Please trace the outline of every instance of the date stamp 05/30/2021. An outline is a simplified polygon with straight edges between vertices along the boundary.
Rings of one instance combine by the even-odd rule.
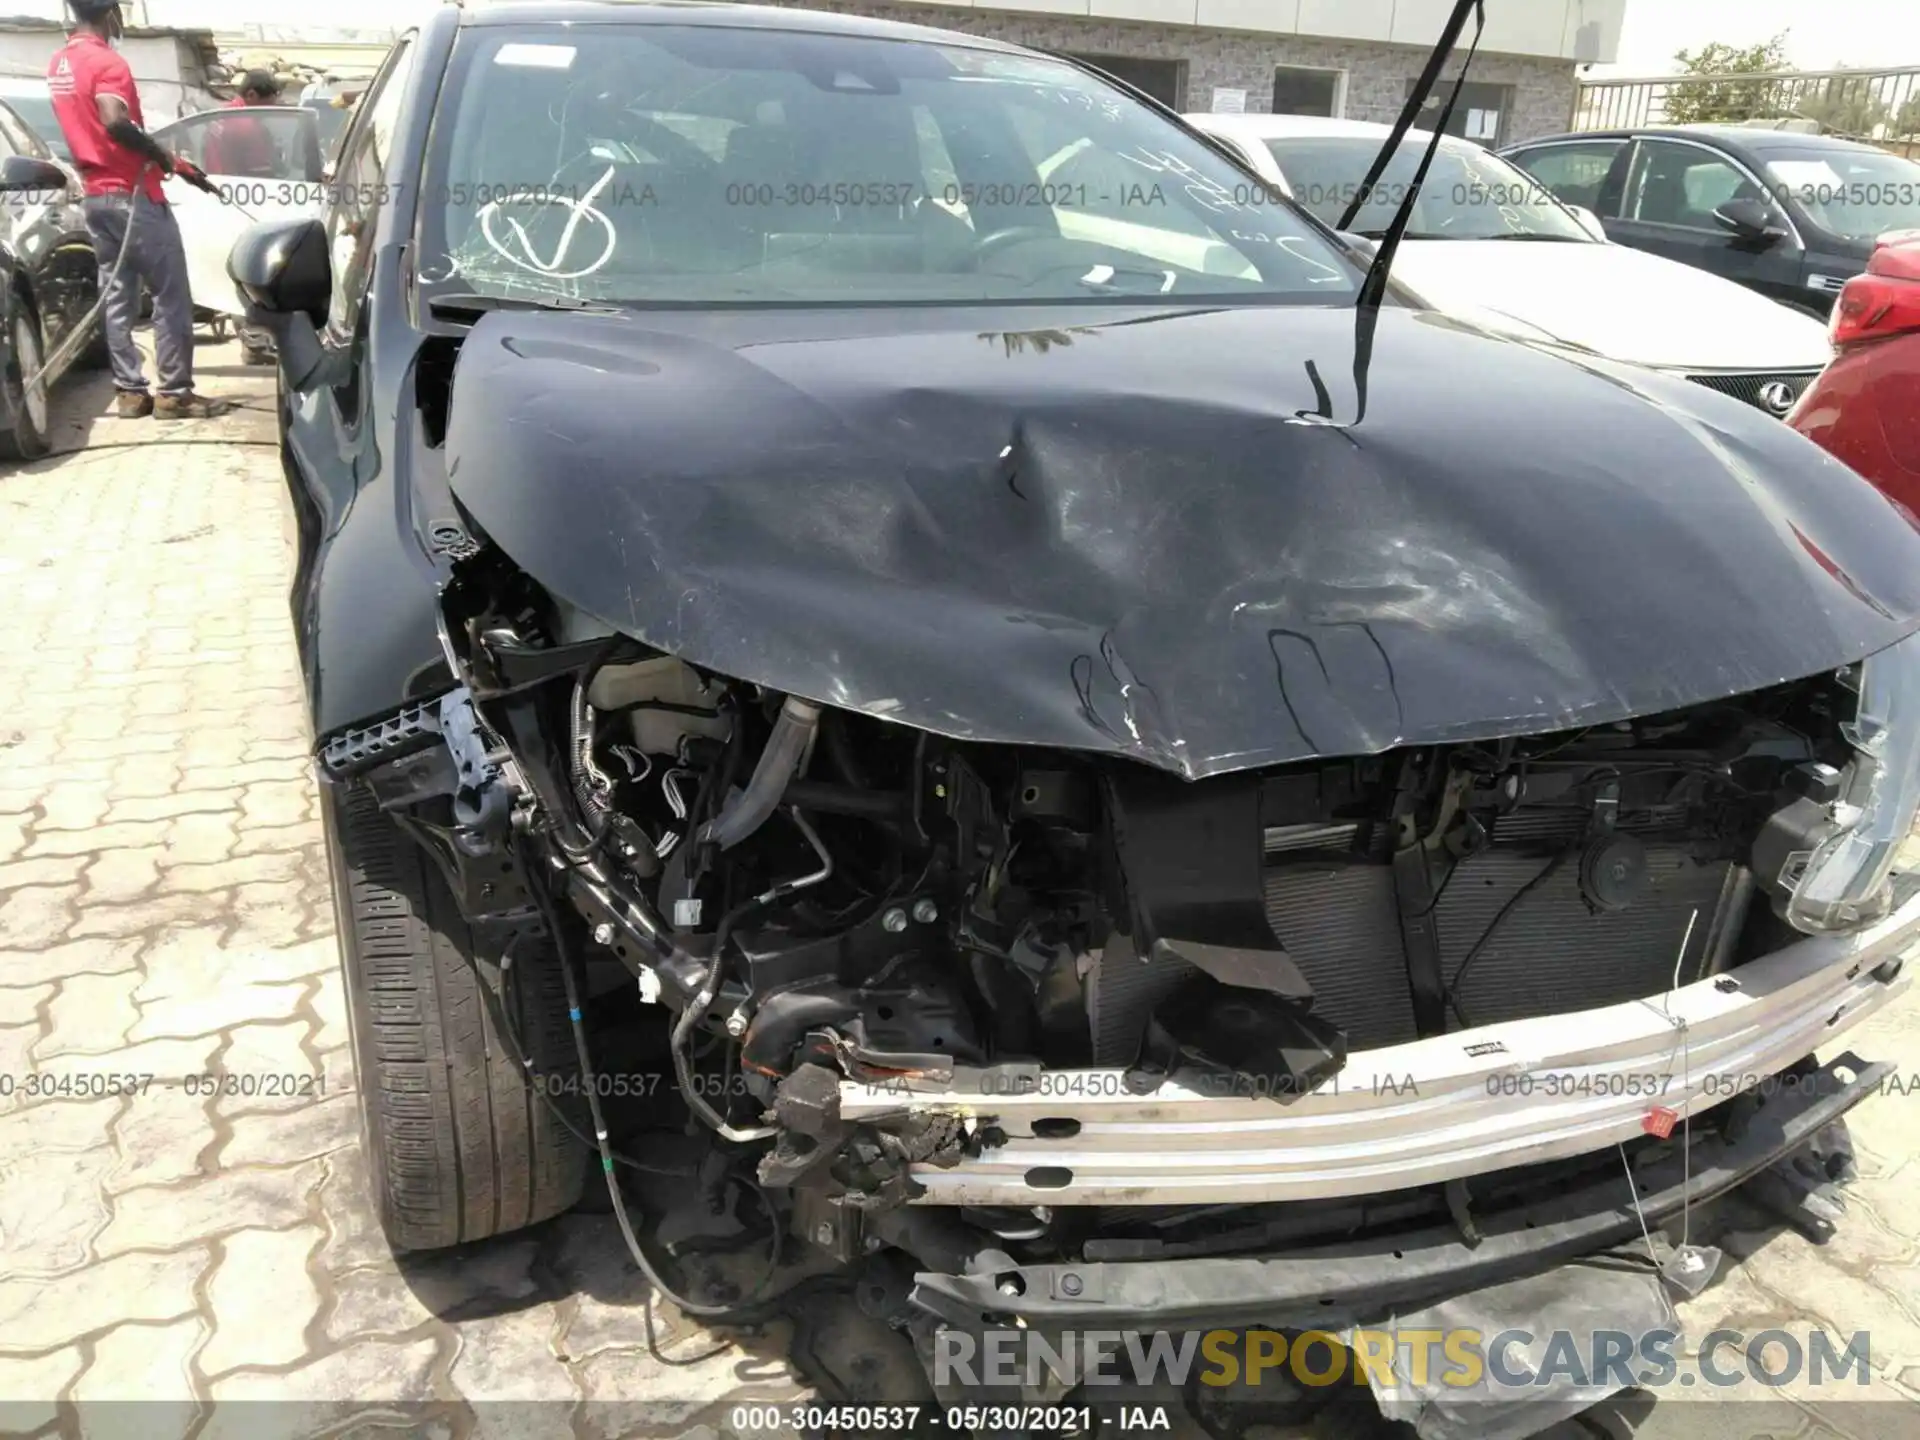
[[[328,1093],[328,1078],[322,1073],[209,1071],[175,1075],[144,1071],[87,1070],[66,1072],[32,1072],[17,1074],[0,1072],[0,1100],[82,1102],[122,1098],[138,1098],[179,1091],[190,1096],[277,1099],[324,1099]]]

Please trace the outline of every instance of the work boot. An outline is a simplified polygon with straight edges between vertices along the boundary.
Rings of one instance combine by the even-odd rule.
[[[119,418],[126,419],[144,418],[153,414],[155,409],[153,397],[147,392],[119,391],[116,400],[116,412]]]
[[[156,419],[169,419],[212,418],[229,412],[233,407],[231,402],[190,393],[183,395],[161,395],[153,403],[152,412]]]

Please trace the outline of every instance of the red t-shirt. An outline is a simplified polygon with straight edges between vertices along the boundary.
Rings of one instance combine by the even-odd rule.
[[[100,95],[118,96],[126,105],[134,124],[145,127],[137,89],[128,62],[96,34],[80,32],[52,57],[47,76],[55,115],[88,195],[130,194],[147,160],[109,137],[95,102]],[[144,193],[157,201],[164,201],[161,172],[155,166],[144,183]]]
[[[204,167],[209,174],[255,177],[272,177],[277,157],[272,138],[263,122],[254,116],[220,120],[210,125]],[[241,109],[250,108],[245,97],[236,97],[223,108]]]

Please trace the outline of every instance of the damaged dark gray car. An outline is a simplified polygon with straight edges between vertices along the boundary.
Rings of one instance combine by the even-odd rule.
[[[1400,302],[1375,257],[1355,251],[1152,103],[1076,66],[975,39],[838,16],[737,7],[449,7],[393,53],[344,138],[327,218],[254,230],[232,271],[280,342],[286,467],[301,537],[294,601],[329,827],[375,1202],[397,1248],[445,1247],[530,1225],[572,1206],[597,1163],[642,1269],[671,1285],[644,1206],[619,1178],[646,1168],[649,1125],[694,1121],[751,1222],[870,1276],[873,1304],[928,1347],[940,1330],[1352,1325],[1607,1250],[1803,1150],[1885,1076],[1834,1042],[1902,990],[1920,902],[1891,867],[1920,795],[1920,536],[1880,494],[1791,431],[1684,380],[1504,339]]]

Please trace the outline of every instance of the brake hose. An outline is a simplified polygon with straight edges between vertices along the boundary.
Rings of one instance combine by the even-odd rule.
[[[769,1221],[770,1262],[752,1295],[745,1301],[730,1303],[699,1302],[685,1297],[668,1285],[641,1244],[633,1226],[618,1180],[608,1131],[592,1067],[571,949],[544,890],[537,884],[532,888],[539,909],[552,934],[562,977],[573,1035],[593,1132],[617,1225],[633,1260],[651,1286],[683,1313],[701,1319],[742,1322],[764,1315],[776,1296],[762,1294],[781,1265],[783,1246],[780,1217],[762,1188],[753,1186]]]

